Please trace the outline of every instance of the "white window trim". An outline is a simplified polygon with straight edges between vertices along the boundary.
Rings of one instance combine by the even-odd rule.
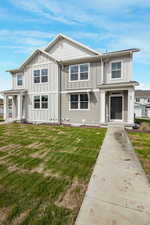
[[[43,84],[47,84],[49,80],[49,69],[47,68],[44,68],[40,69],[33,69],[32,72],[32,82],[34,85]],[[48,71],[47,78],[48,76],[48,81],[46,82],[41,82],[42,78],[41,80],[42,76],[41,73],[42,69],[47,69]],[[38,70],[40,71],[40,82],[39,83],[35,83],[34,80],[34,71],[35,71]]]
[[[70,93],[69,96],[69,111],[90,111],[90,94],[88,93]],[[80,109],[80,94],[87,94],[88,96],[88,108],[86,109]],[[78,95],[78,109],[72,109],[71,106],[71,95]]]
[[[17,74],[16,77],[16,86],[19,87],[23,87],[24,85],[24,75],[22,74]],[[18,85],[18,76],[22,76],[22,85]]]
[[[69,82],[82,82],[83,80],[83,82],[91,80],[90,79],[90,63],[83,63],[81,64],[77,64],[69,65]],[[88,65],[88,79],[81,80],[80,77],[80,67],[81,65],[85,65],[86,64]],[[78,66],[78,80],[71,80],[71,66]]]
[[[32,110],[37,110],[35,111],[40,110],[40,111],[43,110],[41,111],[45,110],[44,111],[49,109],[49,95],[47,94],[36,94],[38,95],[33,95],[32,98]],[[48,108],[43,108],[41,107],[42,105],[42,100],[41,102],[42,96],[48,96]],[[36,96],[40,96],[40,104],[40,108],[34,108],[34,97]]]
[[[116,60],[114,60],[110,62],[110,80],[122,80],[123,78],[123,60],[122,59],[118,60],[120,59]],[[118,63],[121,62],[121,77],[119,78],[112,78],[112,63]]]
[[[135,99],[136,101],[134,102],[139,103],[140,103],[140,97],[136,97]],[[139,101],[136,100],[139,99]]]
[[[109,97],[109,121],[111,122],[115,121],[115,122],[119,121],[117,122],[123,122],[124,120],[124,112],[125,114],[124,109],[124,95],[122,94],[111,94]],[[111,98],[114,97],[122,97],[122,119],[121,120],[117,119],[111,119]]]

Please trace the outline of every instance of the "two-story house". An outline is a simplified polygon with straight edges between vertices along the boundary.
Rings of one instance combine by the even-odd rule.
[[[150,90],[136,90],[135,93],[135,117],[138,118],[150,118]]]
[[[4,110],[5,120],[8,120],[8,96],[11,96],[13,100],[13,112],[12,119],[18,121],[22,121],[42,123],[52,123],[78,125],[106,125],[111,122],[120,122],[130,126],[134,125],[134,96],[135,92],[134,87],[139,84],[131,79],[131,73],[133,53],[139,51],[139,49],[129,49],[120,51],[103,53],[98,52],[59,33],[53,41],[49,43],[45,49],[36,49],[30,57],[26,59],[24,63],[17,69],[9,70],[12,76],[12,89],[2,92],[4,96]]]

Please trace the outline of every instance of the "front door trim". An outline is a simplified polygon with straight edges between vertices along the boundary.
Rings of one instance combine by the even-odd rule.
[[[119,121],[117,122],[123,122],[124,120],[124,95],[122,94],[111,94],[109,97],[109,121],[111,122],[115,121],[115,122]],[[111,98],[114,97],[122,97],[122,119],[121,120],[117,119],[111,119]]]

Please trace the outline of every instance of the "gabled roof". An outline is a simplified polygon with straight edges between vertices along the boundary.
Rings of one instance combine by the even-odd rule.
[[[45,51],[51,50],[49,49],[53,47],[51,46],[54,46],[59,40],[64,39],[65,39],[74,44],[82,48],[87,51],[92,53],[96,55],[101,55],[102,53],[96,51],[89,47],[85,45],[80,43],[80,42],[74,40],[69,37],[64,35],[60,33],[60,34],[57,35],[55,39],[51,41],[45,49]]]
[[[51,59],[52,60],[56,62],[57,62],[57,59],[56,59],[52,56],[43,50],[42,49],[38,49],[34,51],[24,62],[18,69],[8,70],[7,72],[15,73],[18,72],[22,71],[24,68],[34,57],[36,55],[39,53],[41,53],[45,55]]]

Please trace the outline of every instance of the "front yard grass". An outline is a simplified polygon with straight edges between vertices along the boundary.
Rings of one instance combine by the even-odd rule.
[[[4,118],[0,116],[0,122],[3,122],[4,120]]]
[[[139,157],[139,161],[140,160],[145,172],[147,176],[149,181],[150,181],[150,133],[134,132],[129,132],[129,136],[136,152],[138,157]]]
[[[105,129],[99,128],[84,128],[42,125],[16,124],[10,124],[8,125],[0,125],[0,225],[73,225],[79,209],[97,157],[101,145],[105,134]]]

